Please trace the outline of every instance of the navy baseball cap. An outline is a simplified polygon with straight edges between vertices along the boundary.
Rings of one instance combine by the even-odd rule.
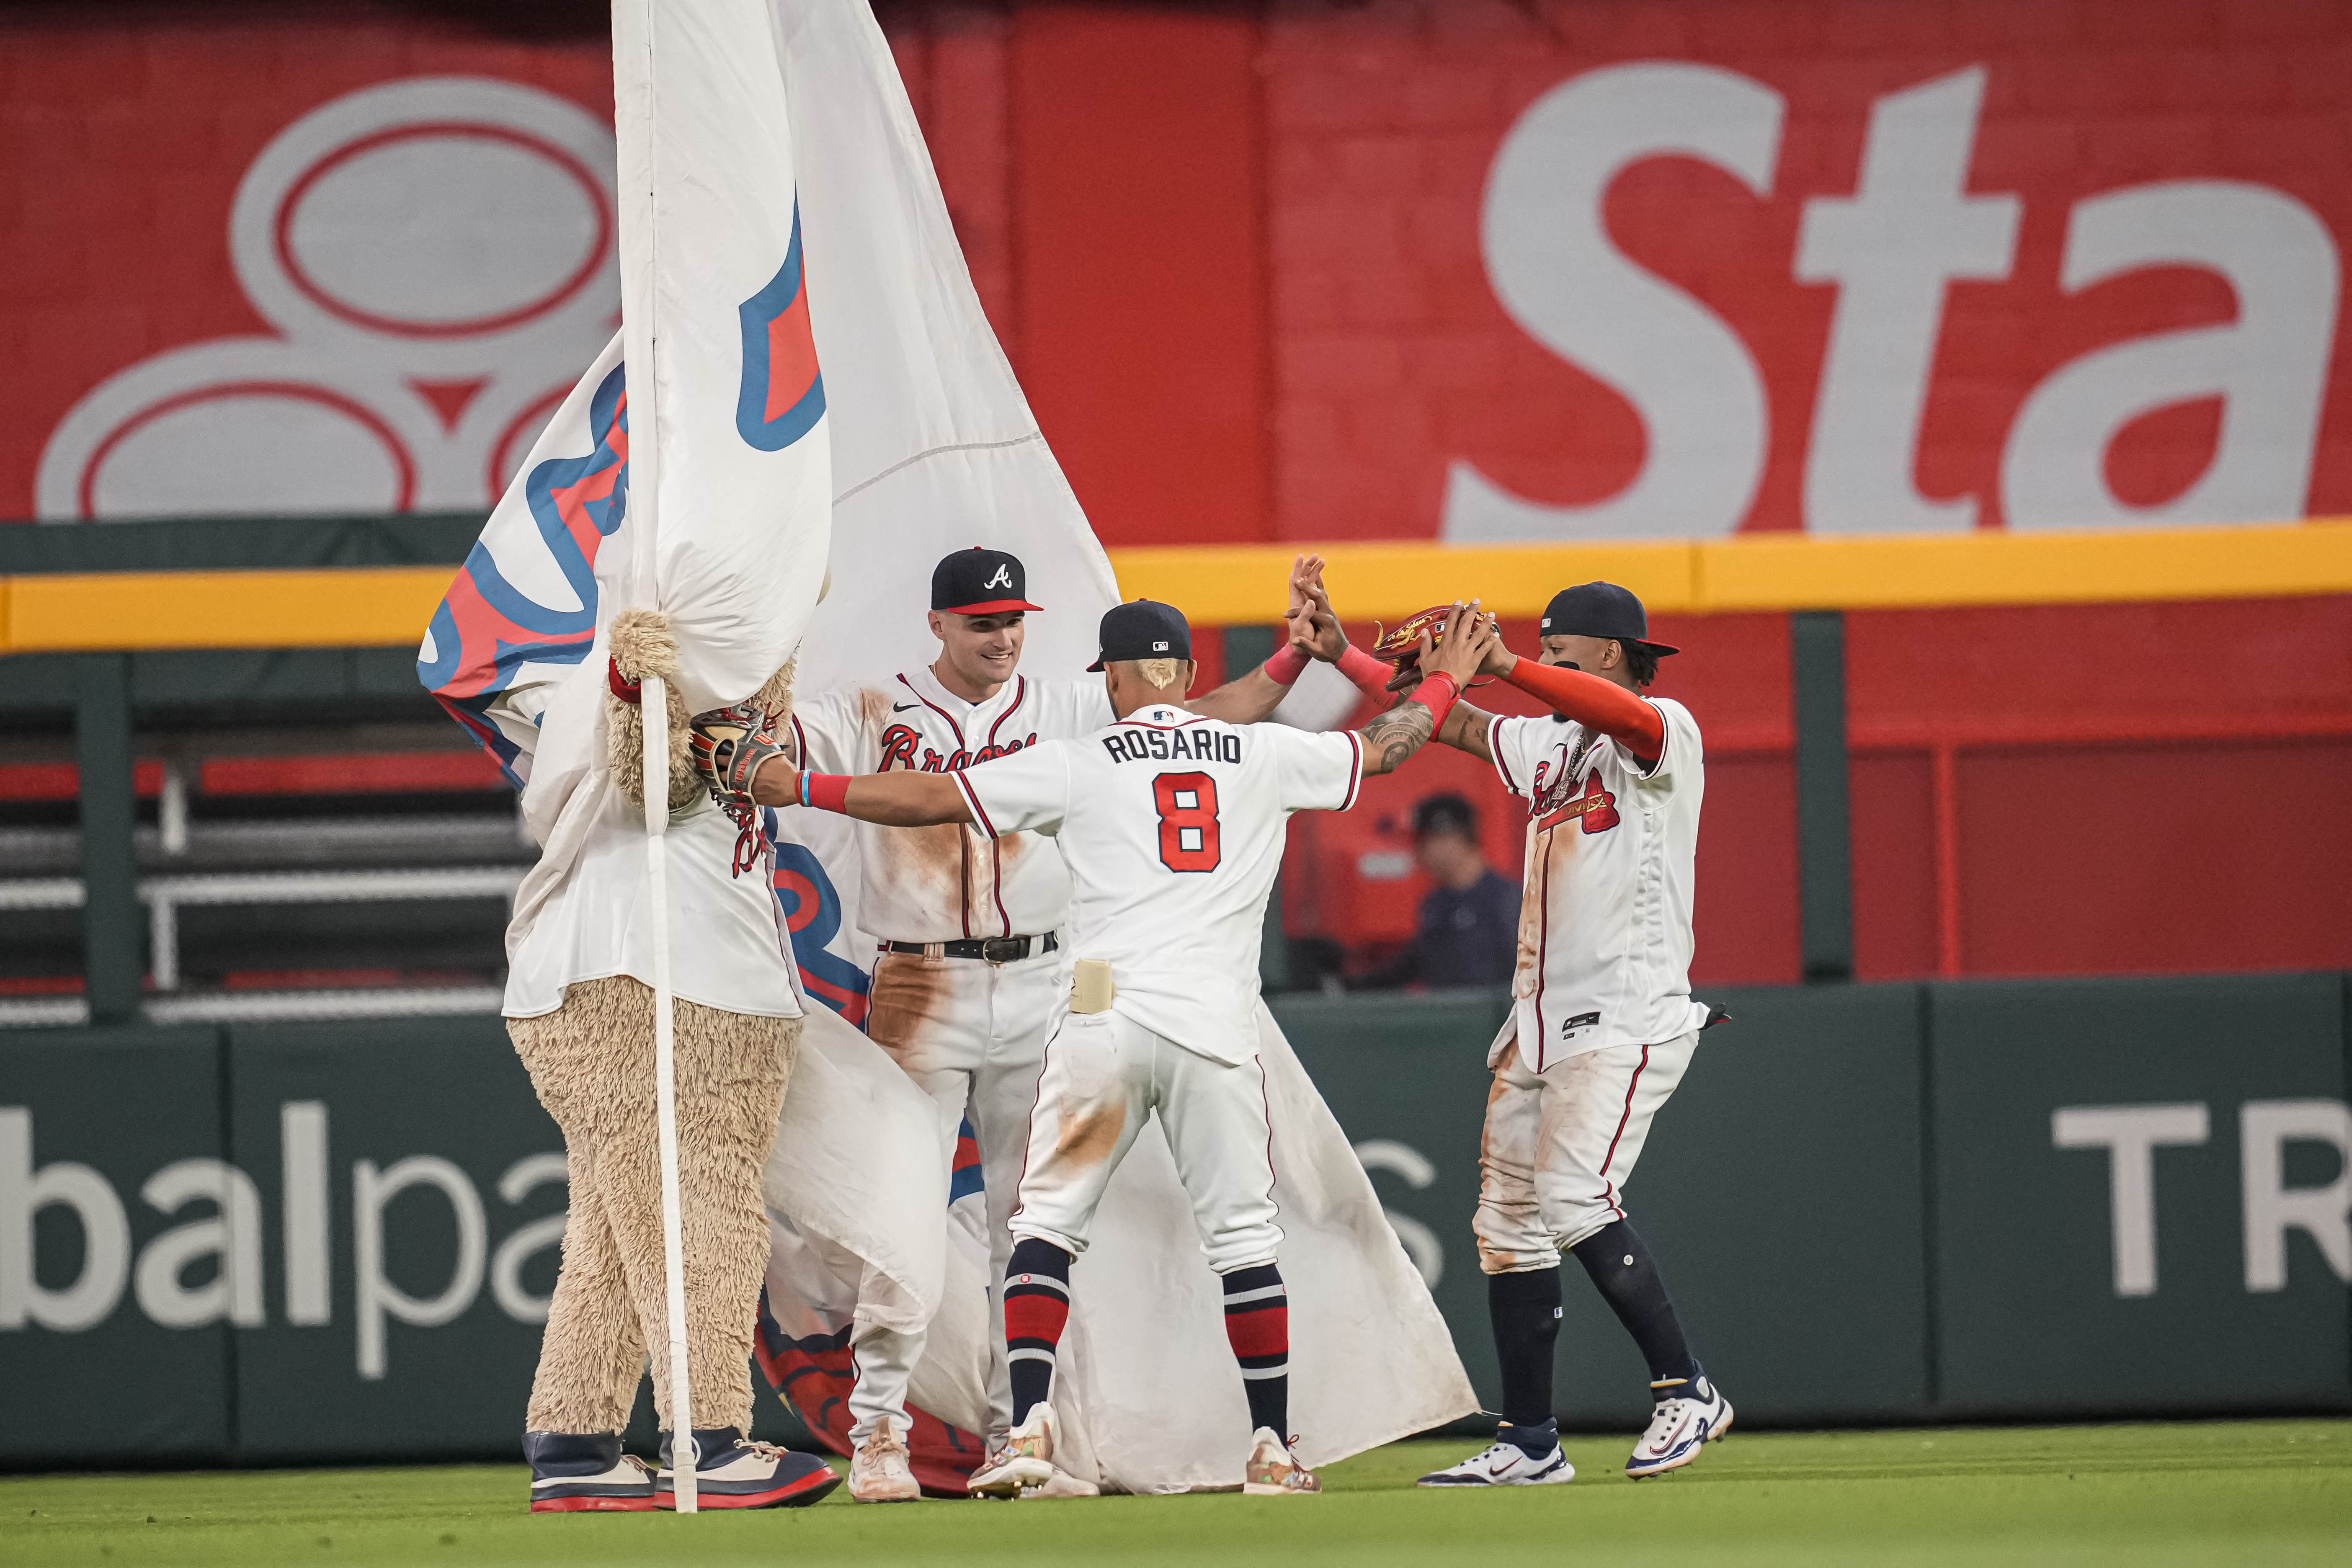
[[[1145,598],[1114,606],[1102,618],[1098,631],[1100,656],[1087,669],[1098,671],[1108,662],[1160,658],[1190,659],[1192,656],[1189,626],[1183,615],[1172,605]]]
[[[1591,637],[1638,644],[1659,655],[1675,655],[1680,649],[1648,638],[1645,610],[1637,596],[1622,586],[1598,581],[1560,590],[1547,605],[1538,628],[1542,636],[1571,635]]]
[[[931,609],[974,616],[1043,609],[1025,599],[1025,572],[1019,559],[1009,553],[977,546],[945,556],[935,567],[931,586]]]

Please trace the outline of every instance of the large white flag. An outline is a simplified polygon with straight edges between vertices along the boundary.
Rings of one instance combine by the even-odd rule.
[[[815,341],[825,372],[835,487],[832,591],[812,619],[799,669],[804,693],[914,668],[938,657],[922,613],[931,565],[950,551],[982,543],[1020,555],[1038,612],[1028,618],[1023,664],[1042,676],[1073,676],[1094,659],[1098,616],[1119,597],[1111,568],[1044,438],[980,306],[895,62],[865,0],[774,0],[797,149]],[[1056,1392],[1068,1467],[1090,1480],[1135,1491],[1238,1484],[1247,1423],[1215,1278],[1200,1262],[1192,1219],[1162,1137],[1148,1128],[1110,1186],[1076,1300]],[[1293,1403],[1310,1461],[1320,1462],[1471,1414],[1476,1404],[1429,1292],[1401,1247],[1347,1139],[1263,1007],[1260,1052],[1267,1071],[1296,1346]],[[798,1124],[789,1105],[769,1188],[777,1230],[760,1349],[768,1373],[836,1444],[845,1435],[852,1310],[867,1317],[856,1250],[827,1243],[786,1214],[803,1166],[791,1139],[837,1139],[842,1130]],[[942,1302],[913,1386],[915,1468],[926,1484],[952,1489],[976,1456],[967,1428],[984,1420],[988,1323],[977,1173],[967,1148],[959,1170]],[[768,815],[776,839],[778,890],[808,992],[860,1020],[874,940],[856,928],[857,861],[845,818],[799,810]]]
[[[616,0],[614,15],[624,336],[635,405],[633,479],[640,518],[631,600],[666,612],[678,640],[684,700],[693,712],[740,700],[763,684],[798,645],[824,575],[833,494],[825,378],[820,371],[799,214],[794,125],[774,21],[767,8],[733,0]]]

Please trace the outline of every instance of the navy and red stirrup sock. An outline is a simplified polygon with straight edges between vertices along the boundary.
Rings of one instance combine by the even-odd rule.
[[[1502,1379],[1504,1437],[1538,1458],[1557,1441],[1553,1401],[1554,1352],[1559,1327],[1562,1296],[1557,1266],[1488,1276],[1489,1310]]]
[[[1071,1254],[1049,1242],[1032,1237],[1017,1239],[1008,1263],[1003,1297],[1009,1374],[1015,1426],[1025,1421],[1034,1405],[1047,1401],[1055,1368],[1058,1343],[1068,1321]]]
[[[1269,1263],[1238,1269],[1223,1276],[1224,1317],[1227,1336],[1242,1372],[1253,1428],[1270,1428],[1287,1442],[1288,1319],[1286,1291],[1277,1265]]]
[[[1683,1396],[1699,1373],[1655,1261],[1628,1221],[1618,1219],[1572,1248],[1603,1298],[1637,1344],[1649,1365],[1654,1396],[1661,1398]]]

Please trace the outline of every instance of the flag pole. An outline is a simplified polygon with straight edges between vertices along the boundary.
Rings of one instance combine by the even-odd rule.
[[[666,850],[669,762],[667,683],[656,675],[644,678],[641,701],[644,722],[643,772],[654,978],[657,1126],[672,1426],[672,1469],[676,1510],[685,1514],[698,1511],[697,1472],[698,1457],[693,1436],[682,1234],[682,1209],[676,1091],[675,1031]]]
[[[668,703],[675,699],[663,678],[646,675],[642,689],[644,800],[655,1007],[657,1132],[668,1350],[674,1502],[677,1513],[698,1512],[698,1447],[694,1441],[683,1246],[682,1204],[676,1093],[675,1015],[666,837],[669,789]],[[644,298],[646,360],[642,380],[631,365],[631,384],[643,386],[630,411],[636,436],[628,502],[637,531],[639,592],[660,606],[658,536],[661,438],[659,410],[657,289]],[[616,90],[620,51],[642,40],[645,99],[638,115],[632,117],[623,106],[616,117],[623,130],[642,138],[645,192],[643,216],[650,252],[656,221],[652,195],[656,76],[654,35],[659,6],[642,0],[615,0]]]

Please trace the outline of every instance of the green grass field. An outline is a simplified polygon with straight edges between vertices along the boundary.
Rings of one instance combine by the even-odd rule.
[[[2352,1421],[2266,1421],[1838,1433],[1737,1433],[1680,1474],[1636,1485],[1621,1477],[1625,1438],[1570,1438],[1580,1479],[1570,1486],[1471,1494],[1419,1492],[1412,1478],[1467,1450],[1463,1443],[1402,1443],[1329,1468],[1321,1499],[1255,1500],[1228,1495],[999,1504],[949,1502],[867,1509],[837,1493],[815,1509],[735,1515],[528,1516],[520,1466],[0,1478],[0,1562],[17,1568],[37,1564],[522,1563],[1093,1563],[1256,1564],[1508,1562],[1517,1552],[1606,1563],[1673,1561],[1780,1563],[2345,1563],[2352,1561]]]

